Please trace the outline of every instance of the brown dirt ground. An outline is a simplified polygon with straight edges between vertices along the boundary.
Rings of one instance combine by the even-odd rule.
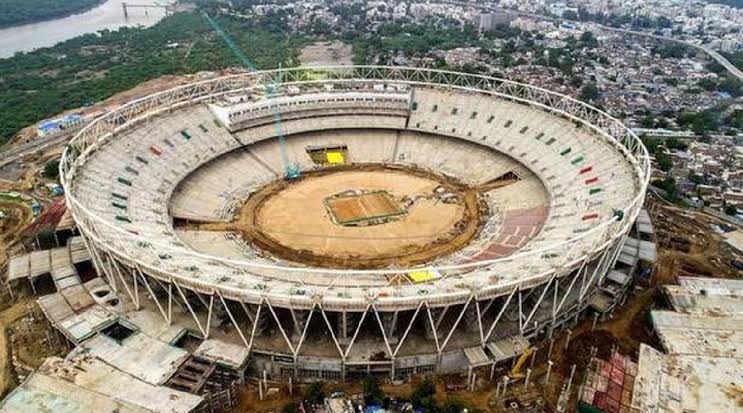
[[[32,310],[35,304],[32,299],[29,298],[19,301],[4,310],[0,311],[0,397],[2,397],[16,385],[16,379],[13,373],[13,368],[11,360],[11,348],[8,344],[8,327]]]
[[[20,297],[11,302],[7,296],[3,295],[1,299],[6,304],[0,312],[0,399],[18,384],[17,372],[25,375],[42,364],[46,358],[53,356],[62,356],[68,352],[63,340],[52,334],[44,316],[38,308],[35,301],[35,297],[28,296]]]
[[[303,66],[343,65],[347,65],[352,64],[352,46],[339,41],[331,42],[318,42],[305,46],[301,51],[299,58]]]
[[[478,192],[457,181],[412,168],[390,168],[383,165],[354,165],[326,169],[305,174],[302,180],[293,182],[278,180],[268,184],[251,196],[241,208],[238,216],[233,223],[188,223],[184,227],[202,230],[231,231],[241,233],[243,238],[260,248],[284,259],[327,268],[383,268],[393,264],[399,266],[413,266],[456,251],[471,241],[479,232],[487,212]],[[382,225],[359,227],[338,226],[331,222],[321,201],[327,196],[350,189],[388,190],[395,196],[430,194],[437,185],[443,185],[459,195],[459,204],[446,204],[427,199],[419,200],[404,218]],[[337,173],[368,174],[368,188],[324,187],[304,189],[303,182],[312,183],[313,178],[344,178]],[[293,186],[303,188],[297,202],[280,198],[291,190]],[[405,189],[399,185],[405,178],[419,188],[409,194],[395,193]],[[374,249],[369,248],[369,239],[374,239]],[[365,182],[363,176],[356,181]],[[294,212],[286,216],[292,207]],[[376,173],[385,173],[382,178]]]

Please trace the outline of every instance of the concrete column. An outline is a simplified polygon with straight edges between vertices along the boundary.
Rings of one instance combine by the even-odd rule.
[[[430,321],[424,323],[425,337],[428,340],[434,340],[434,334],[433,328],[431,325]],[[437,308],[435,309],[431,309],[431,315],[435,323],[443,310]]]
[[[566,340],[564,346],[564,351],[567,351],[569,345],[572,332],[572,330],[571,329],[567,329],[567,333]]]
[[[468,333],[475,333],[479,331],[479,327],[477,315],[477,311],[476,306],[473,300],[468,307],[465,312],[464,319],[465,328]]]
[[[398,312],[389,313],[388,311],[384,313],[380,313],[383,328],[385,329],[385,333],[390,344],[391,345],[396,345],[399,340],[398,333],[396,328],[398,316]]]
[[[548,367],[547,372],[545,378],[545,384],[548,384],[551,371],[553,364],[554,364],[552,360],[548,360]]]
[[[304,330],[305,324],[308,318],[309,312],[307,311],[290,309],[292,317],[293,322],[293,326],[291,336],[292,341],[298,342],[302,335]]]
[[[349,318],[350,316],[346,311],[338,313],[338,324],[337,328],[338,332],[337,336],[339,343],[344,344],[348,344],[350,337],[348,333]]]
[[[533,369],[535,362],[536,356],[538,349],[538,347],[534,347],[534,349],[532,353],[530,362],[529,367],[531,369]]]
[[[261,310],[260,313],[255,321],[256,325],[255,336],[264,336],[268,327],[268,318],[272,316],[265,305]]]
[[[532,370],[529,367],[526,371],[526,373],[524,385],[524,389],[525,391],[528,389],[529,381]]]
[[[571,367],[571,371],[568,380],[566,394],[567,392],[568,396],[569,398],[570,390],[573,378],[575,372],[576,366],[574,363]]]

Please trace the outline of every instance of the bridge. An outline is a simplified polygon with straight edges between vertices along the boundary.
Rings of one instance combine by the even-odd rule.
[[[122,2],[123,11],[125,18],[128,18],[128,9],[133,8],[141,8],[145,9],[154,8],[160,8],[165,9],[166,13],[172,12],[170,5],[166,5],[157,3],[149,4],[131,4],[124,2]]]
[[[689,130],[681,131],[676,131],[665,129],[634,128],[633,127],[633,131],[639,136],[644,136],[666,138],[671,138],[690,139],[697,138],[700,136]]]

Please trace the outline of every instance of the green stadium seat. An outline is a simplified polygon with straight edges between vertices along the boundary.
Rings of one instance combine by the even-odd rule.
[[[122,177],[118,177],[117,180],[118,182],[128,186],[132,186],[132,182],[131,181],[127,179]]]

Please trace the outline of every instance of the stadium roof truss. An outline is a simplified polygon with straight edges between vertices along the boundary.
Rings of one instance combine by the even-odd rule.
[[[342,345],[327,316],[326,310],[361,313],[362,319],[373,316],[381,330],[387,353],[394,358],[399,351],[415,320],[425,316],[439,354],[446,349],[454,331],[467,312],[477,317],[477,334],[483,346],[492,339],[496,326],[509,305],[518,305],[518,323],[521,334],[533,328],[535,312],[548,299],[553,320],[563,311],[569,295],[577,294],[579,307],[584,302],[590,289],[616,262],[630,228],[641,208],[650,174],[649,156],[638,137],[618,120],[598,109],[562,94],[516,82],[484,76],[420,68],[372,66],[340,66],[336,67],[290,68],[225,76],[181,86],[135,100],[104,115],[85,127],[68,145],[60,165],[60,174],[68,203],[77,221],[96,266],[116,290],[121,285],[138,308],[141,303],[137,288],[143,286],[149,292],[166,322],[173,322],[172,309],[174,301],[184,302],[203,335],[208,338],[214,307],[221,304],[246,347],[253,347],[257,323],[248,332],[240,327],[225,300],[238,301],[249,319],[254,320],[267,312],[276,321],[283,337],[295,358],[305,339],[310,318],[321,316],[342,359],[347,358],[361,327],[361,321],[346,345]],[[96,229],[101,225],[120,238],[137,239],[137,235],[114,226],[91,213],[74,195],[69,186],[78,166],[101,144],[114,134],[146,118],[200,102],[213,102],[223,95],[268,84],[290,85],[294,84],[371,82],[450,88],[477,93],[483,93],[541,108],[589,128],[606,139],[631,162],[641,182],[638,194],[624,211],[624,219],[610,219],[563,242],[559,247],[562,252],[549,272],[533,275],[525,268],[523,277],[511,282],[474,284],[462,278],[457,289],[427,296],[426,285],[438,280],[426,280],[416,285],[421,292],[419,296],[386,296],[371,288],[363,300],[346,298],[333,289],[335,280],[321,287],[308,285],[303,281],[303,273],[329,274],[337,278],[356,273],[377,274],[397,274],[402,270],[337,270],[291,267],[276,268],[292,275],[303,294],[283,295],[271,292],[269,287],[248,293],[240,289],[199,282],[181,274],[165,273],[151,263],[138,261],[136,256],[126,256],[116,249],[91,248],[90,244],[103,242]],[[417,269],[456,278],[465,272],[486,271],[497,274],[498,265],[514,258],[508,257],[468,264]],[[303,332],[297,342],[292,341],[273,310],[276,305],[306,312],[304,316],[293,318]],[[399,310],[415,311],[398,344],[387,339],[387,316]],[[219,261],[248,275],[252,269],[271,266],[244,261],[217,258],[163,244],[157,248]],[[464,305],[452,327],[443,330],[440,322],[449,307]],[[206,320],[201,320],[186,298],[186,290],[193,292],[207,309]],[[548,248],[517,253],[522,257],[531,255],[532,261],[554,258],[554,250]],[[506,300],[492,321],[485,322],[483,316],[497,299]],[[523,293],[531,289],[539,298],[531,308],[525,308]],[[167,291],[167,298],[163,300],[153,293],[155,289]],[[583,250],[589,244],[592,250]]]

